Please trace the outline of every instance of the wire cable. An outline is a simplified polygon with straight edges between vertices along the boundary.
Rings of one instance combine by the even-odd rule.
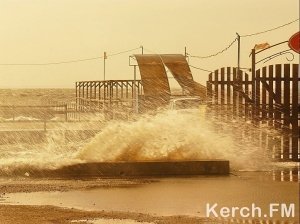
[[[242,35],[239,36],[241,37],[249,37],[265,33],[273,31],[289,25],[296,22],[297,21],[299,21],[299,17],[298,19],[296,19],[290,22],[279,26],[274,28],[259,32],[250,34]]]
[[[237,41],[237,38],[235,38],[227,47],[220,51],[216,53],[206,56],[198,56],[187,54],[188,55],[191,57],[202,59],[204,59],[214,57],[225,52],[226,51]]]
[[[207,72],[212,73],[212,71],[201,68],[191,65],[188,65],[191,67],[195,69],[196,69]]]
[[[65,61],[56,62],[42,63],[0,63],[0,66],[41,66],[54,65],[65,64],[81,62],[87,61],[96,60],[104,58],[104,56],[99,56],[97,57],[89,58],[73,60]],[[124,51],[119,52],[111,54],[108,54],[107,57],[110,57],[118,55],[129,52],[142,48],[140,47],[132,49],[131,49]]]
[[[133,49],[132,49],[124,51],[119,52],[112,54],[108,54],[107,57],[115,56],[118,55],[130,52],[136,50],[140,49],[143,47],[141,46]]]

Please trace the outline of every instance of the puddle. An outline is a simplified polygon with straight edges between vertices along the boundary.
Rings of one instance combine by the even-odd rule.
[[[14,204],[37,205],[50,205],[87,210],[97,210],[129,212],[143,213],[166,216],[171,215],[185,215],[202,217],[206,217],[206,209],[207,203],[213,204],[217,202],[219,208],[223,206],[230,207],[251,207],[252,203],[261,208],[263,212],[269,212],[269,207],[270,203],[295,203],[296,207],[294,211],[298,211],[299,206],[298,199],[299,187],[297,182],[281,182],[269,180],[264,173],[258,172],[247,172],[242,175],[235,176],[211,177],[175,178],[162,179],[158,182],[133,188],[105,188],[79,191],[59,192],[45,192],[8,194],[9,198],[6,203]],[[279,218],[280,213],[276,213],[274,218]],[[300,216],[296,213],[295,220]]]
[[[87,222],[89,224],[153,224],[155,223],[143,222],[138,222],[134,220],[126,219],[96,219],[92,220],[72,220],[71,223],[75,223],[74,224],[82,222]]]

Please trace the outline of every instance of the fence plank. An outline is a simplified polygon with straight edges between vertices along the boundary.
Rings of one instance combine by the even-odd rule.
[[[274,112],[273,103],[272,93],[271,95],[268,91],[268,117],[269,119],[268,124],[271,126],[273,126],[274,122],[273,124],[274,113],[273,115]],[[273,89],[273,74],[274,70],[273,69],[273,65],[270,65],[269,68],[269,75],[268,73],[269,81],[269,88],[271,91],[275,91]]]
[[[299,74],[298,75],[299,69],[299,64],[295,64],[293,65],[292,74],[293,81],[292,84],[292,116],[291,120],[292,126],[292,157],[293,161],[299,161],[298,150],[299,150],[298,146],[299,136],[298,117],[299,110],[298,109],[298,94],[299,88],[298,84],[299,84],[298,80]]]
[[[229,67],[227,67],[227,95],[226,104],[229,105],[231,104],[231,84],[230,86],[231,78],[231,68]]]
[[[225,68],[221,68],[221,88],[220,86],[221,92],[221,105],[224,105],[225,99],[225,93],[224,89],[225,91],[225,85],[224,87],[225,81]]]
[[[238,116],[242,117],[243,115],[243,108],[242,110],[243,101],[242,90],[243,92],[242,86],[243,76],[243,72],[241,70],[237,70],[237,80],[238,96]]]
[[[217,106],[219,103],[219,98],[218,83],[218,70],[215,70],[214,75],[215,76],[214,79],[214,101]]]
[[[266,92],[267,92],[265,87],[266,86],[262,85],[262,90],[261,94],[262,102],[262,122],[264,123],[266,122],[267,114],[266,99]],[[266,67],[263,67],[262,70],[262,80],[265,81],[266,81]]]
[[[289,159],[289,152],[290,154],[289,147],[289,140],[290,140],[289,136],[290,116],[290,71],[290,66],[289,64],[285,64],[284,67],[284,75],[283,73],[284,79],[283,91],[284,95],[283,104],[284,105],[283,112],[284,119],[283,124],[284,131],[283,140],[283,159],[285,160]]]
[[[212,89],[212,73],[209,74],[209,79],[207,83],[207,96],[209,104],[211,104],[212,100],[212,94],[213,96]]]
[[[236,73],[237,69],[235,68],[233,68],[233,98],[232,96],[233,102],[233,116],[235,117],[237,114],[237,110],[236,112],[238,104],[237,99],[237,75]]]
[[[260,70],[258,70],[256,71],[255,84],[255,119],[256,121],[260,121],[261,117],[260,119],[260,110],[261,112],[260,103],[260,91],[261,93],[260,84]]]
[[[276,96],[281,96],[281,82],[279,81],[281,77],[281,66],[282,65],[279,64],[275,65],[275,92]],[[274,115],[275,121],[274,119],[275,127],[276,128],[281,128],[281,116],[280,109],[281,105],[278,103],[281,103],[281,98],[277,98],[278,100],[278,102],[275,102],[275,111]]]
[[[252,113],[253,119],[257,125],[267,121],[270,127],[275,127],[280,134],[275,137],[271,134],[262,131],[259,136],[257,133],[249,133],[249,138],[258,139],[260,147],[273,154],[273,158],[282,161],[290,160],[299,161],[298,137],[299,133],[298,120],[299,111],[298,100],[299,79],[298,74],[299,64],[294,64],[292,68],[289,64],[283,65],[278,64],[268,66],[255,71],[255,75],[254,79],[249,80],[249,74],[243,73],[240,77],[236,68],[227,67],[225,76],[225,67],[215,71],[214,74],[210,74],[208,84],[208,96],[210,92],[213,96],[213,104],[217,106],[213,112],[219,115],[226,109],[228,118],[242,117],[245,113],[245,118],[249,118]],[[218,112],[218,104],[221,104],[224,110]],[[242,130],[241,134],[245,137],[246,132]],[[252,94],[252,99],[248,96]],[[242,112],[238,111],[242,108]]]
[[[246,95],[249,96],[249,76],[246,72],[244,77],[246,78],[244,78],[245,80],[244,88],[245,92]],[[245,118],[248,119],[249,117],[249,101],[245,99],[244,101],[245,103]]]

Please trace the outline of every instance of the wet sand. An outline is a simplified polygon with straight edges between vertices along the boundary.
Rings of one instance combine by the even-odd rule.
[[[75,223],[91,223],[90,221],[98,218],[111,219],[122,219],[120,220],[131,219],[140,222],[146,222],[164,224],[172,223],[176,224],[193,223],[216,223],[216,221],[212,221],[204,218],[191,217],[185,216],[171,216],[167,217],[161,216],[155,216],[139,213],[108,211],[85,211],[72,208],[64,208],[53,206],[48,206],[12,205],[4,204],[8,194],[12,193],[49,192],[57,191],[64,192],[74,190],[85,190],[101,188],[110,188],[135,187],[141,185],[145,185],[156,182],[158,180],[134,179],[107,179],[73,180],[51,179],[34,179],[24,178],[22,179],[4,179],[0,180],[0,224],[34,224],[53,223],[62,224],[73,223],[77,220],[81,221]]]
[[[235,201],[242,195],[251,193],[252,197],[265,203],[269,202],[263,196],[272,191],[269,187],[281,188],[287,190],[285,196],[279,200],[287,202],[297,194],[298,182],[284,182],[272,180],[269,174],[263,173],[250,172],[247,173],[231,175],[230,177],[210,177],[180,178],[164,178],[160,179],[154,178],[141,179],[137,178],[129,179],[88,179],[84,180],[56,179],[44,179],[24,178],[0,179],[0,224],[14,224],[75,223],[98,224],[92,220],[99,219],[116,219],[121,222],[108,222],[113,224],[118,223],[127,224],[124,220],[131,219],[139,222],[156,223],[172,223],[176,224],[195,223],[239,223],[242,219],[235,219],[234,221],[217,219],[209,219],[204,217],[199,213],[188,215],[183,210],[170,214],[163,214],[165,204],[172,205],[172,203],[166,200],[169,196],[185,200],[188,198],[195,200],[189,206],[183,201],[178,204],[190,210],[200,204],[202,200],[208,200],[212,196],[222,201],[222,199],[228,202],[223,192],[217,190],[223,183],[222,188]],[[87,202],[91,199],[90,195],[96,204],[96,209],[92,209],[85,205],[79,208],[74,204],[67,204],[66,195],[70,195],[75,201],[82,199]],[[139,210],[143,200],[152,203],[149,198],[153,198],[159,211],[153,212],[156,207],[146,207],[146,210]],[[112,205],[111,209],[103,207],[96,199],[102,198],[107,206]],[[129,209],[123,210],[119,207],[123,202],[129,204]],[[128,203],[124,198],[124,192],[132,202]],[[51,203],[56,198],[60,198],[58,203]],[[290,220],[289,224],[299,223],[294,220]],[[263,190],[253,190],[255,185]],[[239,184],[248,185],[250,187],[243,187]],[[114,202],[110,203],[109,194]],[[18,199],[17,202],[13,202],[14,197]],[[252,220],[250,223],[261,223]],[[129,190],[135,194],[127,194]],[[236,195],[238,188],[240,195]],[[167,190],[171,193],[168,197]],[[202,197],[196,197],[197,193]],[[194,190],[188,189],[193,186]],[[177,193],[182,191],[181,196]],[[237,189],[232,192],[232,188]],[[152,196],[149,192],[154,192]],[[48,199],[49,195],[51,200]]]
[[[0,224],[42,224],[46,223],[65,224],[73,223],[77,220],[81,220],[81,222],[75,222],[78,223],[91,223],[90,221],[94,219],[102,218],[109,219],[130,219],[135,220],[142,223],[144,222],[162,224],[188,224],[215,223],[219,223],[215,220],[209,220],[204,218],[200,218],[183,216],[169,216],[171,217],[153,216],[139,213],[121,212],[90,211],[85,211],[73,209],[67,209],[51,206],[38,206],[0,205]]]
[[[0,179],[0,196],[2,193],[2,196],[8,193],[17,193],[22,192],[26,193],[35,192],[46,192],[57,191],[62,192],[76,190],[86,190],[98,188],[131,187],[157,182],[157,180],[153,179],[148,180],[146,179],[85,179],[87,180],[81,179],[76,180],[60,179],[42,179],[20,178],[15,179]]]

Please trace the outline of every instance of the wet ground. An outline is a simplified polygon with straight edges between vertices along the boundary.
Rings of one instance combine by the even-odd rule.
[[[55,184],[48,179],[48,189],[46,184],[40,189],[31,190],[31,193],[21,193],[17,191],[3,195],[1,204],[20,205],[33,205],[42,206],[49,205],[66,208],[79,209],[85,211],[116,211],[126,213],[132,212],[137,214],[141,213],[159,217],[172,216],[185,216],[199,218],[206,217],[206,203],[213,204],[218,202],[218,207],[241,207],[245,206],[250,207],[252,203],[261,208],[263,213],[269,213],[269,203],[282,203],[289,204],[294,203],[296,206],[295,218],[281,218],[280,213],[276,213],[273,218],[263,218],[267,220],[275,220],[290,221],[290,223],[297,223],[299,219],[299,189],[298,174],[294,172],[282,172],[236,172],[228,176],[203,176],[195,177],[150,179],[139,182],[138,180],[106,180],[107,184],[111,181],[116,184],[101,185],[99,180],[90,180],[86,182],[78,180],[73,182],[69,180],[69,184],[65,189],[60,187],[54,188]],[[76,188],[76,186],[81,186],[85,183],[83,188]],[[65,181],[60,180],[62,184]],[[242,218],[237,216],[236,219]]]

